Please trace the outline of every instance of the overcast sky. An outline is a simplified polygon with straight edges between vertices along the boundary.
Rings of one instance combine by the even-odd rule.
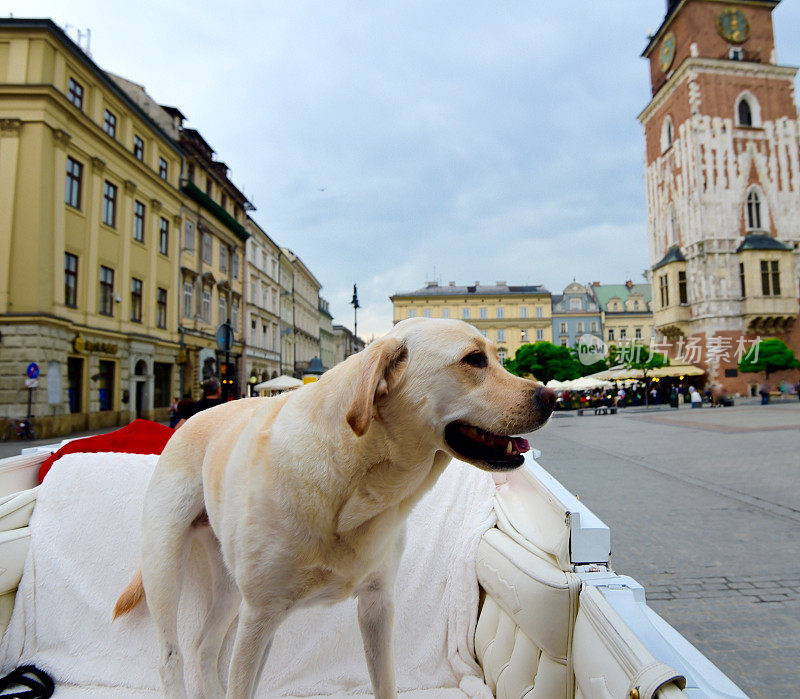
[[[359,284],[359,335],[383,334],[392,324],[391,293],[421,288],[426,281],[543,283],[556,294],[570,281],[637,282],[648,265],[641,126],[636,117],[649,101],[648,63],[640,57],[648,32],[657,29],[665,14],[665,0],[446,2],[435,0],[372,2],[339,0],[114,2],[94,0],[0,2],[15,17],[50,17],[60,25],[91,29],[91,55],[101,67],[142,84],[159,103],[177,106],[229,166],[231,178],[258,207],[253,216],[275,241],[298,254],[321,282],[336,322],[353,327],[352,284]],[[783,0],[774,13],[779,64],[800,66],[800,1]]]

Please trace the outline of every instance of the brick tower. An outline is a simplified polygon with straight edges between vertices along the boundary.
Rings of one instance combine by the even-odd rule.
[[[729,390],[743,393],[763,379],[757,374],[737,374],[737,355],[758,337],[778,337],[800,351],[800,288],[800,141],[794,85],[797,69],[777,64],[771,14],[781,0],[668,0],[665,19],[642,53],[650,62],[652,100],[638,117],[644,126],[646,145],[645,174],[653,303],[656,331],[674,345],[695,347],[694,355],[685,357],[709,370],[709,380],[723,383]],[[774,376],[774,381],[797,378],[788,373]]]

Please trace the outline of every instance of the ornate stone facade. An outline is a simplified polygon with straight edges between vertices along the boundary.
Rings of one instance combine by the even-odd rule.
[[[709,0],[686,0],[669,5],[668,14],[642,55],[650,59],[653,98],[639,117],[644,127],[646,143],[645,176],[654,315],[657,332],[673,342],[695,336],[705,344],[720,336],[727,348],[743,337],[752,343],[758,336],[777,336],[800,350],[797,318],[800,271],[800,139],[793,81],[798,69],[776,65],[771,15],[777,1],[716,3]],[[733,348],[727,357],[703,355],[699,363],[709,370],[709,379],[741,392],[764,378],[754,374],[738,376]]]

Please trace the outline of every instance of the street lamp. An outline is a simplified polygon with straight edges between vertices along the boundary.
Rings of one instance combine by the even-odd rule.
[[[354,308],[354,339],[353,341],[354,345],[353,349],[355,352],[355,348],[357,345],[357,311],[360,307],[357,295],[357,286],[358,285],[354,284],[353,291],[353,295],[350,303]]]

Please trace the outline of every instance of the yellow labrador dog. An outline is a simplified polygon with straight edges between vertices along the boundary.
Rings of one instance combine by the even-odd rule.
[[[212,602],[195,649],[203,697],[252,698],[276,629],[292,608],[321,603],[333,603],[352,595],[358,596],[358,617],[374,694],[380,699],[396,697],[392,645],[394,579],[403,545],[405,517],[454,456],[485,470],[511,470],[521,465],[529,443],[513,435],[538,429],[550,418],[556,394],[537,383],[513,376],[501,367],[494,346],[464,321],[420,319],[401,321],[392,331],[323,375],[319,381],[278,397],[233,401],[197,414],[175,433],[158,461],[144,501],[141,569],[116,603],[115,618],[132,610],[144,597],[157,628],[161,652],[159,669],[166,698],[186,698],[177,629],[177,612],[183,569],[191,538],[198,537],[206,549],[211,566]],[[225,694],[217,669],[222,641],[238,613],[238,621]]]

